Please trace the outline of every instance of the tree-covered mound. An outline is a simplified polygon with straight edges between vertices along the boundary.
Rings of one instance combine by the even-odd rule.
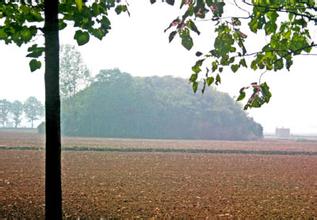
[[[100,137],[131,138],[160,138],[183,139],[220,139],[224,140],[253,139],[262,137],[262,126],[250,119],[237,103],[225,93],[218,92],[213,89],[207,89],[203,95],[199,93],[194,94],[189,83],[183,79],[168,76],[164,77],[133,77],[127,73],[123,73],[116,69],[114,70],[102,70],[91,85],[63,102],[62,127],[64,135],[73,136]]]

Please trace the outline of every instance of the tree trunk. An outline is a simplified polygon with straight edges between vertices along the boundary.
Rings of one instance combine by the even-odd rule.
[[[61,144],[60,121],[60,107],[59,84],[59,40],[58,31],[59,33],[58,24],[58,0],[45,0],[44,3],[45,11],[44,9],[45,17],[44,33],[45,39],[45,105],[46,127],[46,143],[45,180],[45,213],[46,219],[58,220],[62,218],[62,201],[61,178]]]

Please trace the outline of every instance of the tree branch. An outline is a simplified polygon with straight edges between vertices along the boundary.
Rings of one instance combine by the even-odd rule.
[[[288,53],[284,56],[280,56],[281,58],[285,58],[285,56],[290,55],[296,56],[301,55],[308,55],[317,56],[317,54],[311,54],[307,53],[303,54],[296,54],[296,53],[305,49],[316,47],[317,47],[317,44],[313,43],[308,46],[300,48],[296,50],[290,50],[276,49],[268,50],[264,52],[286,52]],[[240,57],[244,57],[253,56],[259,54],[260,54],[264,51],[261,50],[261,51],[254,52],[242,55],[240,55],[232,56],[235,58]]]
[[[317,18],[316,15],[313,15],[309,13],[304,13],[304,14],[296,12],[297,11],[291,11],[286,9],[282,6],[278,7],[274,7],[266,5],[254,4],[250,3],[245,0],[242,1],[242,2],[249,6],[256,7],[264,8],[268,10],[269,11],[275,11],[284,13],[288,13],[293,14],[297,16],[300,16],[305,17],[311,21],[317,22]],[[317,7],[299,7],[296,9],[304,9],[306,10],[311,9],[315,11],[317,11]]]
[[[247,10],[243,8],[237,4],[236,0],[233,0],[235,5],[236,5],[236,7],[245,12],[248,14],[248,17],[251,17],[251,13]]]

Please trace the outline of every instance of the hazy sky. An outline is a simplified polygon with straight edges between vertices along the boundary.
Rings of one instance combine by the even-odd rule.
[[[213,29],[211,24],[207,22],[199,23],[200,30],[205,34],[196,39],[195,48],[189,52],[180,45],[180,40],[176,37],[172,43],[168,44],[168,35],[163,32],[172,20],[178,16],[179,12],[177,7],[171,7],[165,4],[150,5],[149,0],[129,1],[131,16],[123,15],[111,17],[112,29],[107,37],[102,41],[92,38],[88,44],[79,48],[88,67],[94,76],[101,69],[118,68],[135,76],[166,75],[173,75],[178,77],[189,78],[192,66],[196,60],[194,53],[198,50],[203,51],[209,51],[212,43]],[[267,81],[271,88],[273,95],[271,102],[260,109],[250,110],[248,114],[263,125],[265,132],[273,132],[276,127],[290,127],[292,133],[312,133],[317,134],[317,121],[316,117],[317,109],[316,89],[317,76],[315,72],[317,56],[301,56],[296,59],[291,71],[267,72],[263,77],[262,81]],[[19,48],[15,46],[8,46],[0,43],[1,72],[0,77],[0,98],[6,98],[10,100],[18,99],[23,101],[30,96],[35,96],[44,101],[43,67],[40,71],[30,73],[28,65],[29,60],[25,58],[26,52],[26,47]],[[232,97],[237,96],[239,89],[258,79],[261,73],[248,70],[243,70],[234,74],[229,71],[223,73],[223,83],[217,90],[228,92]],[[71,30],[61,32],[61,43],[68,43],[75,44]],[[256,35],[251,35],[249,44],[256,49],[260,40]]]

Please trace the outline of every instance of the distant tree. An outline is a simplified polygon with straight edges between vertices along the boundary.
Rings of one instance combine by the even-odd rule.
[[[31,122],[31,126],[33,129],[34,125],[34,121],[38,120],[39,119],[43,116],[44,112],[44,108],[42,104],[39,100],[34,97],[30,97],[25,101],[24,106],[24,111],[26,116],[29,120]]]
[[[262,138],[263,133],[262,126],[247,116],[247,115],[235,101],[227,94],[218,92],[210,88],[206,88],[206,94],[202,96],[193,93],[190,86],[186,80],[169,76],[163,77],[134,77],[117,69],[111,70],[101,70],[92,84],[84,90],[69,99],[64,100],[62,115],[63,131],[64,135],[77,136],[136,138],[161,138],[210,139],[227,139],[225,140],[253,139]]]
[[[90,73],[87,67],[83,62],[81,54],[74,45],[62,45],[60,51],[60,93],[63,98],[67,98],[72,96],[82,89],[89,85],[90,81]]]
[[[0,101],[0,122],[2,125],[2,127],[5,127],[7,122],[8,122],[8,118],[10,109],[10,102],[8,100],[4,99],[3,99],[1,100]]]
[[[17,100],[12,103],[11,102],[10,111],[13,116],[13,119],[15,128],[17,128],[21,122],[21,117],[23,113],[23,103]]]

